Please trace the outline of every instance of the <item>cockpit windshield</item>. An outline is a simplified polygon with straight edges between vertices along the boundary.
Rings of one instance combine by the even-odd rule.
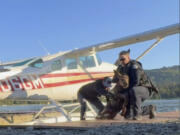
[[[38,59],[33,58],[29,59],[19,62],[14,63],[10,63],[2,65],[0,65],[0,72],[5,72],[9,71],[13,68],[14,68],[26,65],[27,64],[32,67],[38,68],[42,68],[43,67],[43,63],[44,63],[42,59]]]
[[[21,62],[13,64],[14,65],[10,65],[13,67],[22,66],[33,60],[33,58],[31,59],[25,60]]]
[[[28,63],[32,61],[33,60],[35,59],[33,58],[29,59],[27,59],[23,61],[17,62],[12,63],[14,62],[10,63],[12,62],[9,63],[0,65],[0,71],[3,72],[9,71],[10,69],[16,67],[23,66]]]
[[[42,59],[38,59],[29,64],[29,66],[36,68],[42,68],[44,63]]]

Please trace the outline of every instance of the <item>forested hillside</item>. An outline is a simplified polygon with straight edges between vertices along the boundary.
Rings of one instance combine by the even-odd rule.
[[[171,67],[165,67],[158,69],[149,70],[145,70],[146,72],[149,76],[159,89],[160,91],[161,98],[176,98],[180,97],[180,66],[173,66]]]

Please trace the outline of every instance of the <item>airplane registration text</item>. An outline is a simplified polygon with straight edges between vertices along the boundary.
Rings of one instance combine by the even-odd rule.
[[[31,75],[33,76],[16,76],[9,78],[5,80],[0,80],[0,92],[6,92],[20,90],[25,90],[40,89],[44,88],[44,84],[42,80],[37,76],[35,75]]]

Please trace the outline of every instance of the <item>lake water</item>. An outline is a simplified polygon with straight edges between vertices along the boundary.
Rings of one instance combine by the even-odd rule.
[[[160,100],[146,100],[144,103],[144,105],[149,105],[151,104],[156,105],[157,109],[157,112],[163,112],[176,111],[180,111],[180,99],[166,100],[162,100],[162,99]],[[0,106],[0,112],[5,112],[9,111],[13,112],[11,111],[15,110],[20,112],[24,112],[25,110],[28,111],[35,111],[35,110],[37,111],[41,109],[44,105],[37,104],[35,105],[23,105],[13,106],[15,105],[9,106]]]
[[[156,105],[157,109],[157,112],[165,112],[174,111],[178,111],[179,110],[180,112],[180,99],[165,100],[161,100],[163,99],[159,100],[147,100],[143,103],[146,105],[147,105],[151,104]]]

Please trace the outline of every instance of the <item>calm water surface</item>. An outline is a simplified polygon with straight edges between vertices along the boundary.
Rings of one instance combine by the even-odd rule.
[[[147,100],[143,103],[146,105],[151,104],[156,105],[157,109],[157,112],[163,112],[176,111],[180,110],[180,99],[165,100],[164,99],[162,100]]]

